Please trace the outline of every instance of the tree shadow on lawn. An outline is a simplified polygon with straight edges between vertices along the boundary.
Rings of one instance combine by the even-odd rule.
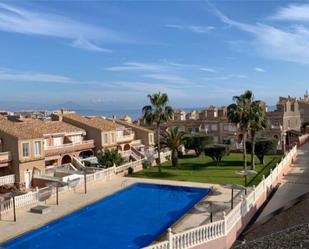
[[[278,162],[278,159],[276,158],[272,158],[267,164],[263,166],[263,168],[259,170],[257,174],[252,177],[248,183],[249,186],[254,185],[252,184],[256,182],[254,181],[258,181],[255,183],[259,183],[258,178],[262,178],[262,175],[265,175],[266,178],[269,174],[270,173],[270,169],[272,169],[277,165],[273,163],[276,162]],[[272,165],[272,167],[268,167],[270,166]],[[265,169],[269,168],[268,169],[268,170]]]
[[[235,170],[243,166],[243,162],[241,161],[222,161],[218,167],[214,162],[201,162],[189,163],[191,162],[185,163],[181,163],[178,168],[178,169],[185,170],[204,170],[211,167],[213,169],[224,170],[228,168],[234,168]],[[173,169],[177,170],[177,168],[167,167],[165,168],[168,169]]]
[[[178,176],[169,172],[167,172],[163,170],[162,172],[158,172],[146,171],[142,173],[144,174],[136,174],[131,176],[136,177],[141,177],[158,178],[166,178]]]
[[[187,154],[189,155],[184,155],[178,158],[181,159],[187,159],[198,158],[200,158],[193,154]]]

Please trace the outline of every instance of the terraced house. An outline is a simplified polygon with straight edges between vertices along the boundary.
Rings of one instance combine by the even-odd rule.
[[[0,133],[2,157],[6,155],[6,161],[2,161],[0,169],[0,175],[15,174],[16,179],[16,183],[26,188],[31,187],[32,178],[36,175],[45,175],[49,168],[71,162],[74,157],[79,157],[85,155],[92,155],[94,147],[94,140],[85,140],[85,130],[60,121],[50,122],[46,122],[31,119],[20,122],[11,122],[2,117],[0,120]]]
[[[82,116],[77,113],[65,110],[61,110],[61,111],[52,115],[52,120],[60,120],[64,122],[68,123],[81,128],[86,131],[86,138],[95,140],[95,148],[96,152],[106,149],[118,149],[118,151],[122,153],[122,155],[127,157],[132,156],[135,158],[142,157],[141,153],[138,151],[143,149],[142,148],[146,146],[148,147],[154,145],[153,136],[153,131],[148,130],[142,127],[139,127],[128,122],[123,120],[111,119],[106,119],[99,117],[86,117]]]

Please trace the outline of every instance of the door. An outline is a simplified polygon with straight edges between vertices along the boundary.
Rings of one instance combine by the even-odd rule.
[[[31,172],[30,171],[26,171],[25,174],[25,188],[28,189],[30,188],[31,184]]]

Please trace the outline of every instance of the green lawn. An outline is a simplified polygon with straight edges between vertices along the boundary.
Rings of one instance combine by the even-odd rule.
[[[235,174],[236,171],[243,168],[242,154],[238,153],[232,153],[228,156],[224,157],[219,167],[214,164],[211,158],[201,155],[200,157],[190,156],[186,156],[185,158],[179,159],[179,165],[177,169],[171,167],[171,161],[167,162],[162,165],[162,173],[158,173],[157,167],[152,167],[135,173],[131,176],[136,177],[160,179],[198,182],[220,184],[235,184],[244,185],[244,177]],[[256,185],[261,181],[263,173],[267,177],[271,168],[275,167],[276,163],[280,162],[281,156],[277,155],[272,155],[270,156],[266,156],[264,165],[259,164],[259,161],[256,157],[256,170],[258,174],[248,177],[248,186]],[[250,161],[250,157],[248,155],[248,162]],[[248,163],[248,168],[250,168],[250,163]]]

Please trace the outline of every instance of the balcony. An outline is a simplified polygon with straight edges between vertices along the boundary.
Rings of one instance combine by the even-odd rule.
[[[117,136],[117,143],[132,142],[130,141],[134,140],[134,133],[132,133],[128,135]]]
[[[272,123],[271,128],[272,129],[282,130],[283,129],[282,125],[276,125],[278,124],[273,125]]]
[[[11,152],[0,152],[0,168],[4,167],[8,167],[12,159],[11,154]]]
[[[94,140],[86,140],[79,143],[68,143],[60,145],[54,146],[49,146],[43,150],[45,150],[45,156],[51,156],[56,155],[73,152],[93,149],[95,147],[94,142]]]

